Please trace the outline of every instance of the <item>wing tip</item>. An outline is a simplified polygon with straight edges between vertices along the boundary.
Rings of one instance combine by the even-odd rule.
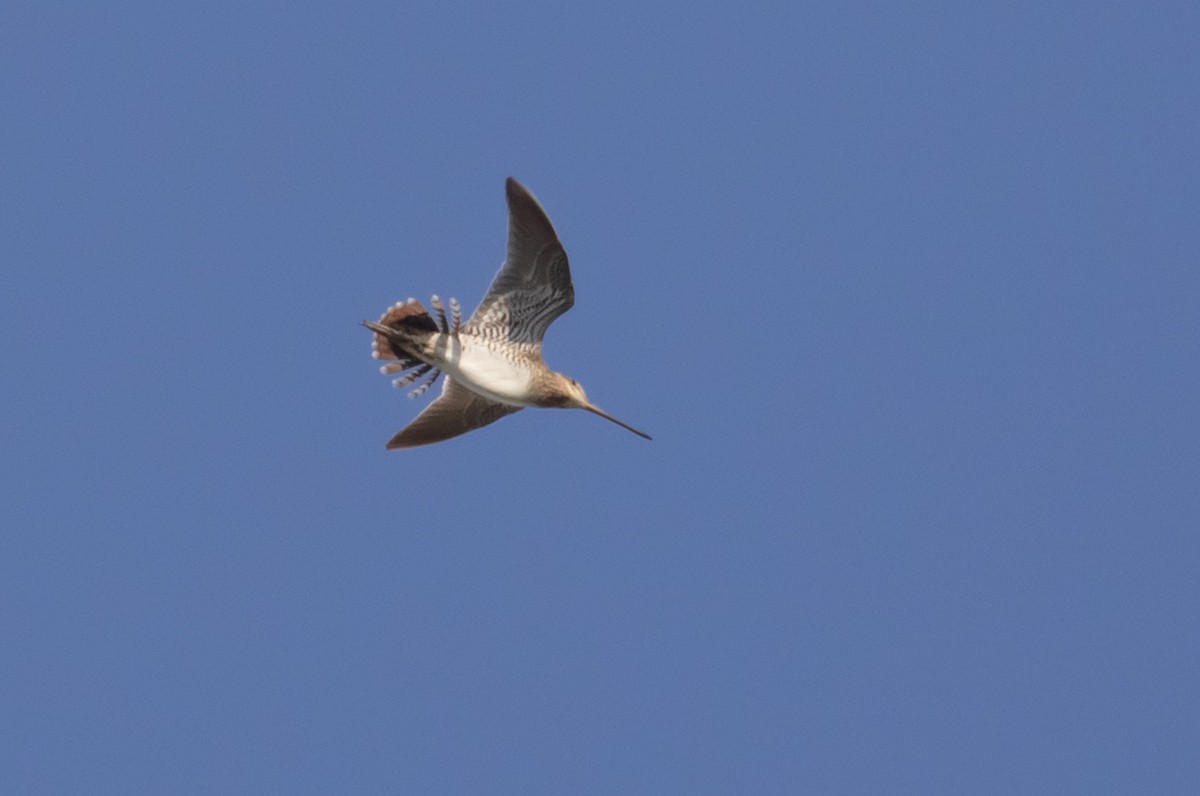
[[[394,435],[386,444],[386,450],[395,450],[412,448],[430,444],[439,440],[419,439],[414,440],[410,434],[411,424]]]
[[[506,198],[510,205],[516,202],[531,202],[536,205],[538,205],[537,201],[529,190],[518,180],[514,177],[508,176],[505,182]]]

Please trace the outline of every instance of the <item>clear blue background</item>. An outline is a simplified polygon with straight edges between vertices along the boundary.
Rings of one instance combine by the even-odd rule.
[[[1200,793],[1200,268],[1200,12],[1195,3],[338,3],[8,3],[0,13],[0,525],[0,789],[7,793]],[[502,260],[506,228],[503,178],[521,178],[546,206],[571,256],[579,301],[548,335],[548,363],[580,380],[598,404],[656,436],[649,443],[583,412],[531,410],[439,447],[387,453],[383,443],[421,409],[379,376],[360,322],[399,298],[455,295],[471,310]]]

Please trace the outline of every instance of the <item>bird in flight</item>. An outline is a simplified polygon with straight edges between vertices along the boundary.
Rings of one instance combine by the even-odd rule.
[[[543,338],[550,324],[574,305],[574,291],[566,253],[543,208],[522,184],[510,176],[506,182],[509,225],[507,256],[483,301],[464,324],[458,300],[449,299],[450,319],[439,296],[431,296],[432,313],[412,297],[389,308],[377,322],[362,322],[373,333],[372,356],[383,361],[383,374],[404,374],[393,381],[400,388],[431,375],[411,393],[413,397],[424,393],[445,373],[441,394],[386,444],[388,449],[408,448],[439,442],[482,427],[525,407],[580,408],[605,418],[648,440],[650,436],[593,405],[577,381],[547,368],[542,355]]]

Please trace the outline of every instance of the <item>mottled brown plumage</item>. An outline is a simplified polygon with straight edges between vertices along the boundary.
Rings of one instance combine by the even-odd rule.
[[[510,218],[507,257],[484,300],[464,324],[457,301],[450,299],[451,320],[447,319],[443,304],[436,295],[431,299],[434,315],[413,299],[391,306],[377,322],[363,322],[373,333],[373,356],[387,362],[381,369],[387,375],[411,371],[394,382],[403,387],[433,373],[412,394],[417,396],[434,384],[444,371],[447,375],[441,395],[388,443],[388,448],[407,448],[445,440],[491,423],[526,406],[585,409],[650,440],[649,436],[593,406],[577,381],[548,369],[542,357],[542,340],[550,324],[574,305],[574,292],[567,256],[546,214],[536,200],[520,183],[510,177],[505,185]]]

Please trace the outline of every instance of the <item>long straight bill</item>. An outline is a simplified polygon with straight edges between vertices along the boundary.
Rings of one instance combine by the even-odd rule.
[[[649,435],[618,419],[612,416],[595,406],[590,404],[583,407],[587,410],[628,430],[647,440],[653,439]]]

